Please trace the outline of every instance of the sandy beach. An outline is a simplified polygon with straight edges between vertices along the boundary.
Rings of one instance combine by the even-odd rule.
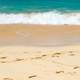
[[[26,25],[18,24],[20,25],[15,24],[17,25],[0,25],[0,80],[70,80],[80,80],[80,38],[79,40],[80,34],[80,26],[70,25],[56,26],[44,25]]]
[[[32,47],[16,46],[9,46],[5,47],[0,47],[0,80],[69,80],[67,79],[74,80],[80,80],[80,46],[75,46],[59,47]]]

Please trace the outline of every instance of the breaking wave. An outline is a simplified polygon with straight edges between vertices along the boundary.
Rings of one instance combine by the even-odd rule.
[[[60,24],[58,25],[63,24],[74,24],[79,25],[80,23],[80,13],[63,13],[52,11],[51,12],[47,12],[35,13],[22,13],[14,14],[10,13],[12,14],[1,13],[0,16],[0,24],[51,24],[55,25]]]

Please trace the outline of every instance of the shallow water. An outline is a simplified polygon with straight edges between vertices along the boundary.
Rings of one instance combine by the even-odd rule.
[[[9,0],[3,0],[5,1],[1,0],[0,1],[0,12],[9,13],[20,13],[24,12],[22,13],[27,12],[42,12],[49,11],[58,10],[62,10],[64,13],[64,10],[74,10],[72,11],[76,10],[80,10],[80,0],[13,0],[15,1]]]

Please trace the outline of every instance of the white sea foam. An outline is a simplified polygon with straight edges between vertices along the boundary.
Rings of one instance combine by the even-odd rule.
[[[75,24],[80,25],[80,13],[65,13],[51,12],[46,12],[42,13],[33,13],[27,14],[29,13],[23,14],[24,13],[20,14],[0,14],[0,24],[15,24],[19,23],[26,24],[55,24],[53,25],[62,24]]]

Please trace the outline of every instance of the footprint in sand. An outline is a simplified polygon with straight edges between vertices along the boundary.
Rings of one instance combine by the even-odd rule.
[[[5,61],[0,61],[2,63],[8,63]]]
[[[3,80],[14,80],[11,78],[3,78]]]
[[[4,57],[0,57],[1,60],[4,60],[8,57],[2,56]],[[6,63],[8,61],[0,61],[2,63]]]
[[[27,77],[29,78],[29,79],[37,77],[37,75],[32,75]]]
[[[0,57],[0,59],[6,59],[8,57],[2,56],[4,57]]]
[[[69,56],[75,56],[74,51],[69,51],[70,55],[69,53]]]
[[[23,61],[25,59],[21,58],[16,58],[15,62],[16,61]]]
[[[60,74],[65,72],[64,71],[56,71],[56,74]]]
[[[40,59],[43,58],[38,56],[36,57],[31,58],[32,60],[36,59]]]
[[[43,54],[42,57],[46,57],[48,55]]]
[[[43,59],[41,58],[48,56],[44,54],[43,55],[32,58],[30,59]]]
[[[58,52],[53,54],[52,53],[52,57],[60,57],[61,54],[63,54]]]
[[[75,70],[80,68],[80,66],[76,66],[72,68],[75,69]]]
[[[42,53],[42,51],[38,51],[35,53]]]
[[[74,56],[76,55],[72,53],[70,54],[68,55],[70,56]]]

